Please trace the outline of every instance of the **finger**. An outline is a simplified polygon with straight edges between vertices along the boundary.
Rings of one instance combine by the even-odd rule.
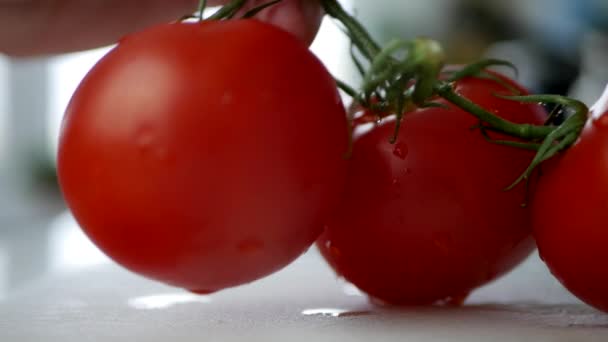
[[[98,0],[12,1],[0,0],[0,25],[5,29],[0,29],[0,53],[21,56],[48,54],[88,49],[114,43],[124,34],[138,30],[154,24],[175,20],[185,14],[195,12],[198,0]]]
[[[318,0],[283,0],[283,1],[271,7],[264,10],[257,15],[256,18],[276,25],[294,34],[300,39],[309,44],[313,41],[319,29],[323,14],[322,9]],[[271,1],[269,0],[249,0],[245,6],[244,11]],[[209,0],[210,5],[218,5],[228,3],[230,0]]]

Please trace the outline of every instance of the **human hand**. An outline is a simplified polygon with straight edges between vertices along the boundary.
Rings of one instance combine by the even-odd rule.
[[[294,34],[309,45],[314,39],[320,26],[323,13],[319,0],[283,0],[283,1],[259,13],[256,17],[261,20],[272,23]],[[252,8],[268,2],[270,0],[250,0],[245,6],[244,10]],[[209,0],[210,5],[221,5],[229,2],[231,0]]]
[[[60,53],[88,49],[111,44],[127,33],[142,29],[151,25],[173,20],[196,9],[198,0],[89,0],[57,0],[53,1],[35,0],[28,1],[14,0],[0,0],[0,53],[17,56],[30,56]],[[308,44],[312,41],[319,27],[322,15],[322,10],[317,0],[285,0],[274,8],[267,9],[257,15],[261,19],[275,24],[295,34]],[[218,5],[228,2],[228,0],[209,0],[210,5]],[[250,0],[249,8],[268,0]]]

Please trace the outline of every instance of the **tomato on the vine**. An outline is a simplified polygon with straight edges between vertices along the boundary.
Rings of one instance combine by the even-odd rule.
[[[309,248],[322,231],[324,222],[343,192],[346,167],[345,155],[348,145],[346,115],[333,79],[319,60],[295,37],[279,29],[255,20],[229,20],[159,25],[126,37],[90,71],[76,91],[67,109],[61,132],[58,156],[58,171],[61,187],[71,211],[88,236],[109,256],[127,268],[148,277],[197,292],[211,292],[255,280],[283,267]]]
[[[420,109],[405,114],[396,142],[390,143],[395,127],[395,120],[384,120],[355,137],[346,190],[341,206],[326,224],[326,229],[317,244],[322,254],[337,273],[375,299],[391,304],[420,305],[442,302],[460,303],[474,289],[495,279],[522,261],[534,248],[529,219],[529,209],[522,207],[527,192],[523,184],[508,192],[502,191],[516,179],[532,160],[533,152],[490,143],[473,127],[478,123],[477,119],[443,100],[436,99],[449,108],[436,107]],[[510,95],[512,87],[525,94],[525,89],[503,76],[501,81],[469,77],[456,82],[455,91],[489,111],[513,122],[541,124],[547,115],[542,107],[499,98],[495,95]],[[509,139],[491,132],[487,132],[494,139]]]
[[[539,249],[539,253],[551,271],[564,286],[583,301],[601,310],[608,312],[608,273],[604,264],[608,258],[608,249],[606,245],[608,238],[608,88],[602,99],[594,106],[592,114],[576,143],[563,154],[545,163],[532,203],[532,218],[534,233]]]

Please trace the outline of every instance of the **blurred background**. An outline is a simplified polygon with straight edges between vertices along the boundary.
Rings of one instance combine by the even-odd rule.
[[[90,51],[35,59],[13,59],[0,55],[0,300],[36,281],[50,272],[108,262],[82,234],[65,208],[56,181],[54,160],[61,117],[73,91],[86,72],[108,51],[109,47]],[[392,37],[413,38],[417,36],[428,36],[440,41],[446,49],[451,63],[466,63],[484,56],[510,60],[518,67],[520,82],[535,92],[544,92],[570,95],[591,104],[599,95],[608,81],[608,0],[523,0],[501,1],[473,0],[344,0],[342,4],[354,11],[380,41],[387,41]],[[348,56],[348,42],[332,21],[326,20],[312,48],[335,75],[356,84],[358,80]]]

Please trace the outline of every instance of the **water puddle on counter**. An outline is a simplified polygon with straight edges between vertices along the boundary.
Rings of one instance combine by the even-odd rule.
[[[335,318],[340,317],[353,317],[360,316],[371,315],[371,311],[353,311],[344,309],[332,308],[317,308],[313,309],[308,309],[301,311],[302,315],[307,316],[314,316],[331,317]]]
[[[149,310],[166,309],[180,304],[203,303],[208,303],[212,300],[208,297],[189,293],[169,293],[167,294],[162,294],[138,297],[132,298],[128,300],[128,306],[141,310]]]

